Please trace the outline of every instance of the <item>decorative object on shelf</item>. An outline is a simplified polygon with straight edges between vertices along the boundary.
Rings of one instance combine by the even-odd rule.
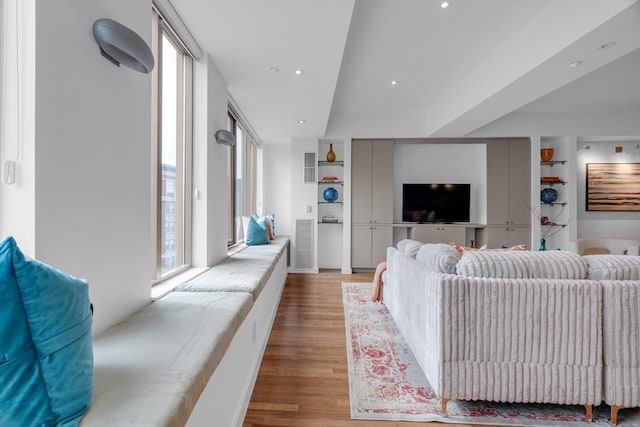
[[[322,218],[322,223],[337,223],[339,222],[339,218],[335,216],[329,215],[324,215]]]
[[[556,176],[542,176],[541,179],[543,181],[555,181],[559,182],[560,181],[560,177]]]
[[[338,179],[338,177],[336,176],[323,176],[321,180],[324,181],[337,181]]]
[[[540,238],[540,244],[539,251],[545,251],[547,250],[546,245],[546,241],[543,237],[541,240]]]
[[[113,20],[107,18],[103,18],[95,21],[92,28],[94,37],[99,46],[101,54],[110,61],[117,66],[121,64],[143,73],[150,73],[154,67],[154,58],[151,50],[144,40],[136,33],[127,27]]]
[[[554,152],[554,148],[541,148],[540,152],[541,156],[541,160],[544,162],[548,162],[552,160]]]
[[[558,193],[555,189],[548,187],[550,188],[545,188],[541,190],[540,197],[542,202],[546,204],[550,204],[556,201],[558,197]]]
[[[528,206],[529,210],[533,213],[540,223],[540,228],[541,248],[545,248],[539,250],[546,250],[546,240],[556,234],[568,225],[566,224],[559,224],[555,222],[562,214],[564,212],[565,206],[563,203],[561,209],[557,213],[557,214],[550,218],[546,215],[543,215],[540,210]]]
[[[326,155],[326,160],[329,162],[334,162],[336,159],[336,155],[334,151],[333,150],[333,145],[331,142],[329,150]]]
[[[333,187],[329,187],[324,190],[323,195],[324,200],[330,203],[334,202],[338,199],[339,195],[338,191],[334,188]]]

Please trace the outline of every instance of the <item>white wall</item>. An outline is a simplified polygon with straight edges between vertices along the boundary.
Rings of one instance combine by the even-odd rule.
[[[218,144],[215,140],[215,132],[220,129],[227,129],[228,96],[226,83],[219,70],[208,55],[204,56],[194,64],[194,121],[193,182],[194,191],[193,208],[193,265],[199,267],[211,266],[227,256],[227,228],[229,213],[227,207],[228,193],[226,152],[232,148]]]
[[[125,67],[116,67],[101,56],[91,30],[94,20],[105,17],[116,20],[134,30],[150,45],[151,41],[151,0],[137,0],[125,2],[59,0],[36,3],[36,163],[36,257],[77,276],[86,278],[90,285],[90,296],[95,306],[94,329],[99,331],[126,317],[149,302],[150,288],[150,218],[151,76]]]
[[[593,137],[600,135],[601,140],[624,139],[634,135],[640,141],[640,111],[622,111],[614,113],[511,113],[467,135],[475,137],[554,136],[565,136],[569,150],[573,147],[577,140],[597,141],[592,146],[599,144],[598,137]],[[567,153],[570,164],[576,165],[575,175],[566,178],[572,182],[576,182],[575,199],[568,201],[578,208],[570,207],[569,238],[608,236],[628,236],[632,233],[638,233],[637,214],[631,213],[614,213],[607,214],[584,211],[584,164],[589,156],[596,156],[600,153],[603,162],[611,161],[612,145],[597,150],[583,158],[582,150],[576,150],[575,154]],[[539,185],[537,179],[532,179],[532,194],[537,194]],[[533,141],[540,137],[532,137]]]
[[[578,222],[577,237],[611,237],[640,239],[640,212],[602,212],[586,211],[586,163],[640,163],[640,150],[634,147],[640,143],[640,137],[634,140],[612,141],[603,138],[599,141],[597,137],[582,141],[578,137],[577,164],[577,202]],[[614,152],[616,146],[622,146],[623,152],[618,154]],[[590,149],[586,150],[587,145]]]
[[[394,222],[402,222],[402,183],[471,183],[470,223],[486,223],[486,144],[451,144],[394,144],[394,182],[393,186],[394,202]]]
[[[31,255],[71,274],[88,280],[91,299],[95,307],[94,332],[98,332],[126,317],[149,302],[151,273],[150,220],[150,122],[151,77],[125,67],[118,68],[101,56],[92,34],[92,24],[97,18],[110,17],[131,28],[150,44],[151,34],[151,0],[134,0],[125,2],[57,0],[36,3],[24,2],[23,23],[36,35],[21,40],[21,51],[25,52],[25,77],[21,95],[25,99],[23,128],[26,135],[19,167],[19,180],[14,187],[2,189],[2,208],[0,220],[3,235],[16,234],[20,245]],[[35,69],[35,76],[31,79],[28,72]]]
[[[276,228],[276,234],[281,235],[293,236],[293,222],[291,218],[291,202],[292,196],[291,192],[292,188],[290,183],[292,179],[291,164],[291,147],[287,144],[272,144],[263,146],[264,180],[264,185],[263,189],[264,193],[263,210],[264,214],[275,214]]]
[[[0,91],[7,89],[0,97],[5,102],[0,107],[0,120],[4,120],[0,128],[3,133],[3,148],[0,152],[4,156],[0,161],[17,159],[15,182],[12,186],[0,182],[0,239],[12,234],[25,253],[34,256],[36,247],[35,242],[35,161],[34,157],[35,85],[35,0],[14,1],[3,1],[0,5],[2,37],[7,34],[7,40],[0,40],[0,49],[4,49],[6,44],[7,51],[0,54],[0,73],[5,71],[5,57],[7,62],[6,87],[0,86]],[[20,18],[18,41],[15,37],[16,12]],[[16,51],[16,41],[20,47],[19,56]],[[18,118],[20,118],[20,135],[18,131]]]
[[[295,265],[295,221],[298,219],[312,219],[317,220],[317,183],[304,183],[303,176],[304,152],[318,152],[318,139],[300,139],[293,140],[290,146],[290,152],[289,156],[291,160],[289,181],[290,181],[291,200],[290,205],[291,218],[290,222],[292,229],[290,234],[292,241],[291,249],[292,257],[292,265]],[[317,248],[318,236],[314,236],[314,247]],[[313,267],[314,272],[317,268],[317,256],[313,256],[316,261]],[[311,206],[311,212],[307,212],[307,206]]]

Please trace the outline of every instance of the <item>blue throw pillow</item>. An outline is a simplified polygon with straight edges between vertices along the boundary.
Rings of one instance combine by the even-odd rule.
[[[251,217],[248,222],[247,227],[247,233],[245,237],[245,242],[248,246],[257,245],[270,244],[266,227],[261,227],[255,218]]]
[[[0,426],[76,426],[88,408],[91,400],[93,385],[93,360],[91,330],[92,319],[87,284],[36,260],[26,260],[13,238],[9,237],[0,243],[0,293],[3,297],[0,313],[0,404]]]

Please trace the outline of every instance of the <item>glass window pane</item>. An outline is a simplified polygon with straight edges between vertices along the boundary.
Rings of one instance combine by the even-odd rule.
[[[178,169],[178,148],[180,144],[178,132],[179,106],[179,80],[178,69],[179,53],[167,37],[163,33],[162,42],[162,48],[161,131],[161,140],[160,159],[162,171],[162,208],[160,213],[161,229],[161,274],[175,268],[179,258],[175,246],[168,243],[176,240],[177,220],[176,209],[178,202],[177,187]]]

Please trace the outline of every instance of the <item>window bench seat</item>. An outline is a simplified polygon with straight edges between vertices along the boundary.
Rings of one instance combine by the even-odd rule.
[[[281,237],[269,245],[248,247],[224,260],[124,321],[94,338],[95,379],[93,399],[89,410],[81,422],[81,427],[114,426],[240,426],[245,414],[286,278],[288,239]]]

